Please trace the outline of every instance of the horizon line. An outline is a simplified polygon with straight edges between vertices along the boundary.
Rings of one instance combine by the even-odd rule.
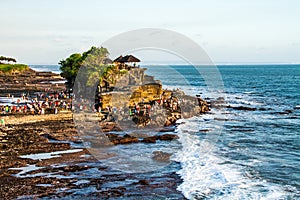
[[[300,61],[299,63],[291,62],[292,63],[283,62],[274,62],[276,63],[268,62],[263,63],[259,62],[249,62],[231,63],[225,63],[221,62],[219,63],[214,63],[206,64],[200,63],[202,64],[195,64],[197,65],[201,65],[205,66],[210,65],[229,65],[227,66],[234,65],[300,65]],[[154,63],[148,62],[150,63],[143,63],[139,64],[142,66],[149,65],[184,65],[191,65],[193,64],[183,63],[164,63]],[[45,65],[52,66],[57,66],[60,64],[26,64],[29,66],[41,66]]]

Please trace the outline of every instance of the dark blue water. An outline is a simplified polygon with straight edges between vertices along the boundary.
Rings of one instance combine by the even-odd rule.
[[[249,65],[217,66],[214,70],[210,67],[177,66],[144,66],[149,69],[145,72],[162,81],[165,88],[175,89],[179,88],[192,95],[199,94],[204,98],[210,98],[209,101],[214,101],[220,97],[224,98],[224,102],[220,102],[220,107],[212,108],[212,113],[184,120],[186,122],[179,126],[177,132],[182,149],[174,149],[175,154],[172,159],[180,163],[181,169],[176,169],[184,182],[178,188],[188,199],[300,199],[300,108],[300,81],[300,65]],[[33,68],[42,69],[47,68],[51,71],[59,72],[59,66],[32,66]],[[216,79],[216,90],[211,90],[212,85],[208,86],[208,78]],[[232,108],[240,106],[257,109],[252,111],[227,108],[229,104]],[[127,146],[127,151],[136,151],[133,146]],[[220,79],[224,85],[220,91]],[[139,147],[140,152],[148,146]],[[203,77],[199,71],[206,73]]]
[[[228,67],[219,67],[224,79],[225,86],[231,94],[238,93],[250,93],[244,98],[248,98],[252,102],[259,103],[258,108],[266,108],[271,110],[265,111],[260,111],[253,113],[253,116],[249,116],[247,121],[243,122],[243,126],[252,128],[254,133],[245,135],[245,139],[232,137],[233,140],[244,146],[250,146],[248,156],[255,159],[262,159],[261,163],[253,168],[264,178],[282,185],[292,185],[300,189],[300,172],[298,167],[300,163],[300,114],[299,110],[295,109],[300,103],[300,66],[288,66],[254,66],[230,68]],[[228,131],[232,132],[231,125],[228,125]],[[232,139],[229,137],[228,140]]]
[[[191,94],[200,94],[204,97],[224,97],[224,106],[256,108],[256,111],[236,110],[231,108],[213,109],[211,115],[188,120],[189,124],[180,126],[181,140],[184,149],[177,154],[176,160],[182,163],[182,170],[179,172],[185,182],[179,188],[188,198],[198,198],[269,199],[291,199],[299,198],[300,184],[300,110],[296,108],[300,103],[300,65],[236,65],[234,66],[218,66],[217,68],[220,73],[224,86],[224,91],[217,94],[208,92],[205,80],[198,71],[199,68],[190,66],[148,66],[148,72],[164,82],[169,88],[180,88]],[[214,149],[207,152],[205,149]]]

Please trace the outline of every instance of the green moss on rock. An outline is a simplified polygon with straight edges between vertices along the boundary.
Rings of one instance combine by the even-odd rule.
[[[28,66],[24,64],[0,64],[0,72],[4,73],[8,73],[17,72],[15,71],[21,72],[25,70],[29,69],[29,66]]]

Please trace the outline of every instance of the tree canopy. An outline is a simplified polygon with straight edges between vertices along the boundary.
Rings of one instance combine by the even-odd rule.
[[[96,71],[99,71],[99,67],[104,64],[106,59],[108,59],[109,53],[107,49],[103,47],[98,48],[96,47],[90,47],[92,48],[82,54],[78,53],[74,53],[64,60],[59,61],[61,72],[62,70],[61,75],[62,76],[67,79],[67,86],[71,89],[74,85],[75,80],[79,69],[82,66],[86,67],[88,70],[85,75],[92,76],[90,75],[94,74],[94,76]]]
[[[12,62],[16,63],[17,62],[16,59],[10,57],[0,56],[0,64],[1,62],[1,61]]]

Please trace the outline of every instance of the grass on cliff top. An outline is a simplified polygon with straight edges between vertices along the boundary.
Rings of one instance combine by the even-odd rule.
[[[6,73],[10,73],[14,71],[18,71],[21,72],[28,69],[29,67],[27,65],[21,64],[0,64],[0,72]]]

